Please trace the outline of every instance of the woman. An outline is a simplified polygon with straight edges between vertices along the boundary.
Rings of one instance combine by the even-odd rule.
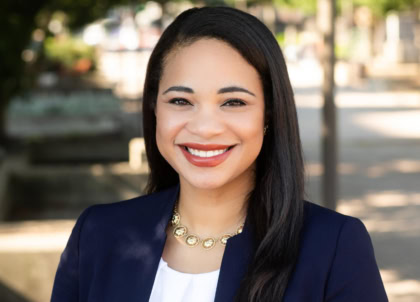
[[[227,7],[191,9],[179,15],[163,34],[150,58],[145,82],[143,110],[145,142],[150,171],[147,195],[123,202],[88,207],[78,218],[58,267],[52,297],[52,302],[75,301],[219,301],[380,301],[387,301],[368,233],[360,220],[339,214],[303,200],[304,188],[303,163],[294,98],[282,53],[274,37],[262,23],[249,14]]]

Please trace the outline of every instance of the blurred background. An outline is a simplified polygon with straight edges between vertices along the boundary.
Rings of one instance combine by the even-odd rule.
[[[252,0],[175,1],[103,0],[2,0],[0,6],[0,302],[49,302],[53,282],[59,259],[75,221],[83,209],[92,204],[113,202],[141,195],[148,173],[142,137],[142,89],[148,57],[163,30],[180,12],[193,6],[214,5],[229,5],[247,11],[260,19],[272,30],[285,55],[296,98],[307,172],[307,199],[325,206],[321,180],[325,170],[322,155],[323,68],[320,59],[323,40],[318,25],[323,12],[325,0]],[[371,234],[377,259],[390,301],[395,302],[420,302],[420,0],[337,0],[335,22],[335,91],[337,146],[337,184],[336,211],[361,218]]]

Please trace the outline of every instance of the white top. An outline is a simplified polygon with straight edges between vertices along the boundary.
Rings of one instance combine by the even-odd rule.
[[[220,269],[211,272],[195,274],[185,273],[179,272],[169,267],[167,263],[161,258],[150,297],[149,302],[198,302],[213,302],[214,300]]]

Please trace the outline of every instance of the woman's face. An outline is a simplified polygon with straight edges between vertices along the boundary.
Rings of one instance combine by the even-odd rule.
[[[252,180],[255,161],[262,147],[264,119],[264,101],[262,84],[257,71],[234,49],[226,43],[213,39],[201,39],[188,46],[178,48],[168,55],[160,82],[155,113],[157,122],[156,133],[157,146],[161,154],[180,176],[181,183],[186,182],[195,187],[205,189],[219,188],[234,181],[245,182]]]

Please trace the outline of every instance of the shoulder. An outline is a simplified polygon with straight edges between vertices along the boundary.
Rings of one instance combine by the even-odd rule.
[[[333,263],[338,253],[342,260],[347,256],[352,257],[351,251],[354,249],[366,249],[370,251],[371,242],[369,235],[363,223],[357,218],[341,214],[310,202],[305,201],[304,223],[301,235],[299,258],[299,262],[305,267],[313,268],[315,272],[324,272],[325,278]],[[350,250],[343,250],[341,246],[350,246]]]
[[[294,278],[300,282],[308,282],[309,287],[316,279],[319,287],[326,290],[319,294],[329,301],[349,301],[348,299],[355,301],[387,301],[386,296],[375,257],[372,243],[368,231],[360,219],[338,213],[305,200],[305,219],[301,237],[300,251]]]
[[[355,301],[387,301],[386,295],[377,264],[371,239],[365,226],[360,219],[341,214],[309,202],[305,202],[305,221],[302,236],[300,259],[305,265],[301,268],[308,275],[312,274],[323,280],[326,292],[324,294],[327,301],[349,301],[348,299]],[[312,272],[308,271],[309,267]]]
[[[176,191],[176,187],[172,187],[165,190],[153,193],[135,197],[135,198],[119,201],[113,203],[101,204],[97,204],[93,205],[85,210],[96,213],[96,215],[118,217],[118,215],[124,215],[124,219],[128,217],[125,215],[135,215],[144,214],[148,215],[155,212],[161,212],[162,209],[166,207],[171,200],[175,198]]]
[[[295,269],[288,286],[287,296],[290,300],[309,301],[309,300],[342,302],[347,301],[375,301],[386,302],[387,298],[376,261],[372,244],[370,237],[363,223],[357,218],[341,214],[310,202],[305,201],[304,225],[302,231],[298,259]],[[302,292],[302,288],[307,289]]]
[[[304,227],[303,232],[309,232],[313,235],[331,236],[335,237],[339,235],[343,229],[352,229],[357,230],[362,233],[367,232],[365,227],[361,220],[355,217],[350,216],[339,213],[308,201],[304,201]]]
[[[119,201],[113,203],[101,204],[97,204],[87,207],[78,218],[76,224],[84,225],[84,229],[95,229],[99,226],[103,231],[103,228],[111,228],[115,230],[119,227],[130,226],[153,225],[159,221],[171,208],[171,205],[174,201],[178,191],[176,186],[162,191],[136,197],[131,199]]]
[[[305,200],[304,224],[302,231],[301,243],[302,249],[310,249],[312,254],[314,253],[325,259],[327,258],[331,259],[334,258],[338,247],[348,242],[350,250],[348,252],[361,246],[371,245],[370,237],[366,228],[361,220],[355,217],[344,215],[334,211],[315,204]],[[306,251],[302,250],[303,254]]]
[[[345,301],[387,301],[385,292],[377,265],[371,240],[367,230],[360,219],[338,213],[310,202],[305,201],[305,218],[301,236],[298,260],[289,286],[288,295],[292,297],[299,297],[305,300]],[[305,292],[300,291],[301,288],[308,288]]]

